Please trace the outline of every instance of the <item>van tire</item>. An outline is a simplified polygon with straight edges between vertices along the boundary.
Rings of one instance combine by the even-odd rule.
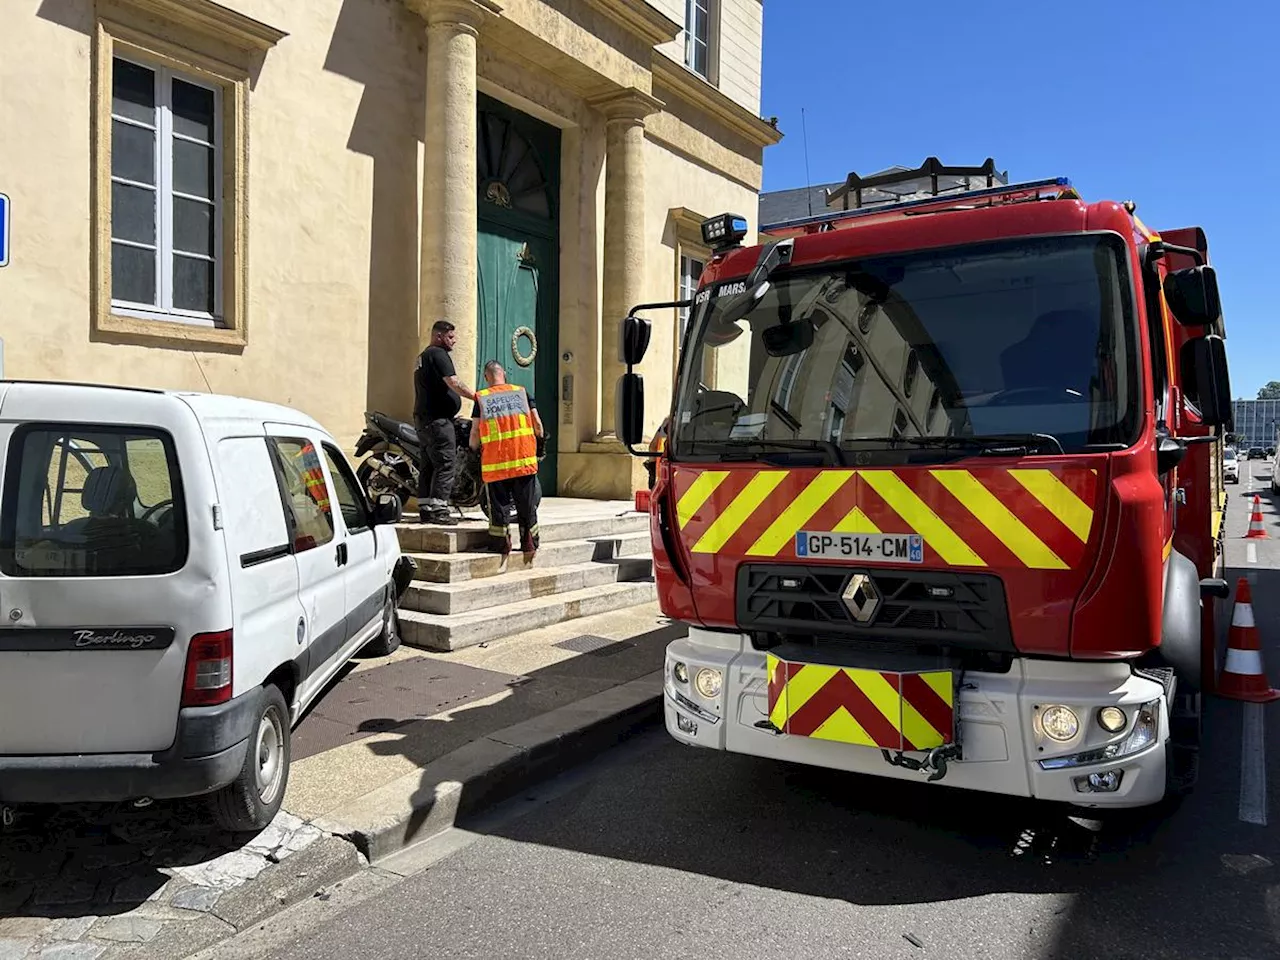
[[[401,646],[400,627],[395,603],[389,598],[384,605],[383,623],[382,632],[366,646],[365,651],[367,655],[377,657],[384,657],[392,654]]]
[[[215,821],[221,828],[234,833],[260,832],[274,820],[280,809],[288,783],[291,754],[290,710],[283,694],[274,684],[263,687],[258,713],[251,732],[243,766],[235,781],[213,794],[211,798],[212,813]],[[269,779],[266,789],[259,786],[260,763],[264,760],[270,763],[270,769],[264,772]]]

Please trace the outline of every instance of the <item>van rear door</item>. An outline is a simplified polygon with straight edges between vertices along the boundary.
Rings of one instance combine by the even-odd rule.
[[[188,410],[161,394],[43,385],[12,385],[0,416],[0,756],[155,752],[169,747],[175,737],[188,642],[193,633],[215,629],[199,619],[209,617],[226,576],[210,555],[211,530],[199,532],[203,557],[194,548],[188,506],[208,493],[209,481],[199,475],[186,485],[180,464],[207,462],[199,428]]]

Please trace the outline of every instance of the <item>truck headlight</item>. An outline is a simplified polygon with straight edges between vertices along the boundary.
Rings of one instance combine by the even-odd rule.
[[[1076,737],[1079,731],[1079,719],[1075,712],[1068,707],[1061,705],[1052,705],[1045,708],[1040,715],[1040,726],[1045,735],[1058,742],[1068,742]]]
[[[675,680],[682,684],[687,684],[689,680],[688,670],[686,664],[680,661],[676,661],[673,666],[672,673]]]
[[[722,686],[722,675],[719,670],[712,668],[702,668],[697,673],[695,679],[695,686],[699,694],[705,699],[714,700],[719,696]]]
[[[1108,732],[1114,734],[1123,731],[1128,721],[1125,712],[1117,707],[1110,706],[1100,709],[1098,716],[1098,721],[1101,727]]]
[[[1137,710],[1131,731],[1123,740],[1111,743],[1102,748],[1087,751],[1073,755],[1040,760],[1041,769],[1050,770],[1083,766],[1117,760],[1146,750],[1158,740],[1161,701],[1157,699],[1143,704]]]

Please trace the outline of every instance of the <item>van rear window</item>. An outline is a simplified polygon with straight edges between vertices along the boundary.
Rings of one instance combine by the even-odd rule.
[[[156,575],[174,572],[186,564],[188,536],[180,473],[171,436],[151,428],[53,424],[30,424],[17,428],[10,441],[0,514],[0,571],[11,577],[101,577]]]

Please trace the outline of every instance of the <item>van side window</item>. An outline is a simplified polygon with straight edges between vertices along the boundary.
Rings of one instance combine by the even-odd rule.
[[[232,560],[247,568],[283,559],[292,565],[293,539],[289,530],[271,451],[263,436],[224,438],[218,442],[217,467],[223,481],[219,495],[224,507],[226,537]]]
[[[12,577],[96,577],[157,575],[175,572],[185,564],[188,551],[188,535],[180,472],[172,439],[166,432],[149,428],[94,425],[30,424],[19,427],[11,436],[0,516],[0,570]]]
[[[334,482],[336,497],[348,531],[353,533],[365,531],[371,527],[369,509],[364,495],[344,456],[329,444],[323,444],[323,451]]]
[[[334,537],[331,497],[316,449],[310,441],[304,439],[284,438],[271,438],[271,443],[277,455],[284,495],[294,521],[294,552],[301,552],[329,543]]]

